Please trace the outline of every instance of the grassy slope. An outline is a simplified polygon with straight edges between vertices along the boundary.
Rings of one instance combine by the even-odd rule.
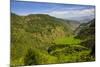
[[[67,36],[71,34],[71,32],[70,27],[68,30],[67,26],[65,27],[66,26],[62,23],[60,22],[62,21],[57,21],[56,18],[46,15],[40,15],[42,14],[37,15],[21,16],[17,16],[19,15],[12,14],[11,17],[11,22],[12,20],[11,25],[12,31],[11,38],[12,36],[11,45],[11,64],[16,64],[20,65],[20,64],[24,65],[23,64],[22,62],[21,64],[22,59],[26,53],[27,51],[30,47],[33,48],[44,49],[49,46],[56,37],[62,37]],[[66,31],[70,31],[68,33],[64,32]]]
[[[12,23],[11,21],[12,32],[11,37],[12,37],[11,44],[11,65],[30,65],[45,64],[58,63],[73,62],[86,61],[90,61],[94,60],[89,56],[91,50],[87,48],[80,45],[79,45],[81,41],[80,39],[75,39],[72,34],[72,32],[71,25],[68,23],[64,24],[65,22],[64,20],[64,22],[53,17],[46,15],[42,15],[40,14],[36,15],[22,16],[18,16],[12,13],[11,18]]]

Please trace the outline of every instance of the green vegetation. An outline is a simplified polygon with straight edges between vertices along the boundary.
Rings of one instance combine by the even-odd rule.
[[[48,54],[47,52],[42,50],[37,49],[33,49],[33,47],[31,50],[30,48],[25,56],[24,60],[26,61],[24,61],[25,65],[29,65],[36,64],[34,65],[41,64],[46,64],[57,63],[57,58]]]
[[[54,39],[56,40],[54,42],[57,44],[78,44],[82,41],[79,39],[77,39],[71,36],[70,37],[66,37]]]
[[[94,28],[94,24],[90,21],[89,23],[84,26],[84,24],[80,25],[83,26],[82,28],[78,27],[81,30],[76,30],[77,32],[78,33],[74,35],[75,31],[74,30],[76,29],[79,24],[79,23],[75,21],[75,23],[71,21],[67,21],[53,17],[49,16],[50,15],[36,14],[25,16],[19,16],[15,14],[11,14],[11,49],[11,66],[35,65],[46,64],[64,63],[75,62],[93,61],[95,60],[94,52],[94,48],[95,38],[93,30],[96,30],[92,28]],[[93,42],[91,45],[91,41]],[[92,37],[92,38],[89,37],[93,36]],[[78,24],[77,26],[75,25]],[[84,32],[87,31],[89,32]],[[87,25],[87,27],[85,26]],[[82,30],[82,34],[81,32]],[[91,34],[92,32],[92,36]]]
[[[80,43],[81,45],[86,47],[92,50],[91,53],[91,55],[95,57],[95,19],[91,20],[91,21],[87,23],[81,24],[79,28],[80,28],[82,29],[78,30],[78,32],[75,38],[77,38],[82,40],[84,41]]]

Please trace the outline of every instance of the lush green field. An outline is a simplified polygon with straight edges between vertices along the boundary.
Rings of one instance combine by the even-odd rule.
[[[79,39],[74,38],[74,36],[70,36],[68,37],[64,37],[55,39],[54,42],[57,44],[72,44],[70,45],[77,44],[78,44],[82,41]]]

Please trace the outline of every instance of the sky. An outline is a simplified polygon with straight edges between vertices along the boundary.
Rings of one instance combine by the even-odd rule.
[[[83,21],[92,20],[95,16],[95,6],[85,5],[79,5],[69,4],[65,4],[51,3],[36,2],[29,2],[19,1],[11,0],[11,12],[19,15],[23,15],[36,14],[47,14],[51,16],[53,16],[59,18],[73,20]]]

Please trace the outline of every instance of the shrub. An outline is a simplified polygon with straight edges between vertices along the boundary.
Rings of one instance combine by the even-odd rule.
[[[57,58],[48,54],[48,53],[42,50],[36,49],[29,49],[26,54],[24,60],[25,65],[33,65],[42,64],[46,64],[57,63]]]

